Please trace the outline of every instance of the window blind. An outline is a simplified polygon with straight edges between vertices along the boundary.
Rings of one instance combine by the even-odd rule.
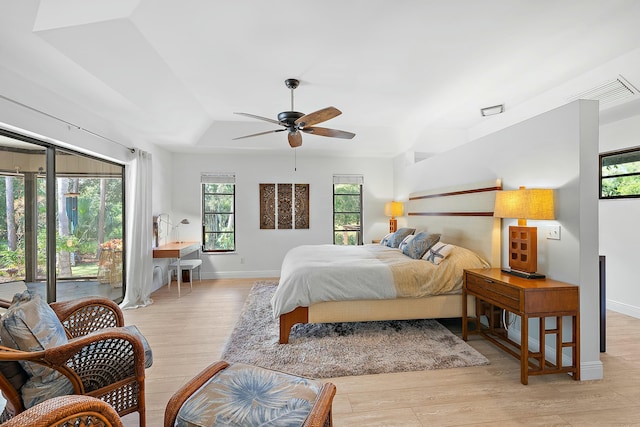
[[[201,173],[201,184],[235,184],[235,173]]]
[[[358,175],[352,174],[350,175],[333,175],[333,184],[358,184],[363,185],[364,183],[364,179],[363,175]]]

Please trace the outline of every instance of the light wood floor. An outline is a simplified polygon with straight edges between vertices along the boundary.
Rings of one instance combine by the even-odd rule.
[[[472,337],[468,342],[491,361],[489,366],[404,373],[335,378],[331,380],[338,387],[333,407],[335,426],[487,426],[499,425],[556,426],[640,425],[640,320],[609,311],[607,321],[607,352],[600,355],[604,364],[605,380],[576,382],[567,375],[552,375],[541,377],[530,377],[528,386],[521,386],[518,361],[480,338]],[[162,426],[165,405],[170,396],[185,382],[219,357],[227,338],[234,326],[245,299],[255,279],[195,281],[193,291],[183,285],[182,297],[178,299],[175,283],[169,291],[166,286],[153,294],[154,304],[145,308],[124,311],[127,324],[136,324],[149,341],[154,353],[154,364],[147,372],[146,386],[147,418],[149,427]],[[126,427],[139,425],[137,413],[123,418]],[[454,324],[451,329],[459,333]]]

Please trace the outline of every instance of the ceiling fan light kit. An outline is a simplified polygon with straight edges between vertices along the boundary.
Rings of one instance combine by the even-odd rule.
[[[277,115],[277,120],[272,119],[247,113],[237,112],[237,114],[256,119],[283,126],[283,129],[279,129],[233,138],[235,140],[273,133],[278,132],[287,131],[289,144],[293,149],[302,145],[302,137],[301,132],[322,136],[346,139],[351,139],[356,135],[353,133],[339,130],[320,127],[314,127],[314,125],[331,119],[341,114],[341,111],[334,107],[328,107],[309,114],[294,111],[294,91],[299,85],[299,80],[291,78],[285,80],[285,86],[291,90],[291,110],[282,112]]]

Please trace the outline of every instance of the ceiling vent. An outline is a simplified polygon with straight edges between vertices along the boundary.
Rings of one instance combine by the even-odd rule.
[[[639,93],[638,89],[621,76],[618,76],[615,80],[604,83],[596,87],[574,96],[569,99],[569,101],[574,101],[580,99],[599,100],[601,106],[633,97]]]

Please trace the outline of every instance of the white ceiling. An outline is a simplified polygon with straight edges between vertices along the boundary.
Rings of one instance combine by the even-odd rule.
[[[103,118],[136,140],[147,139],[172,151],[289,150],[285,132],[234,141],[234,137],[279,128],[275,125],[232,114],[246,112],[275,119],[278,112],[290,109],[290,93],[283,81],[291,77],[302,80],[295,94],[295,109],[307,113],[332,105],[344,113],[320,125],[357,133],[352,141],[304,134],[302,149],[317,154],[392,156],[411,149],[423,155],[443,151],[568,102],[577,94],[621,76],[640,88],[640,1],[636,0],[325,0],[321,1],[107,0],[0,0],[0,65]],[[602,107],[603,119],[611,120],[640,112],[638,96]],[[481,118],[479,108],[505,103],[505,114]],[[25,93],[18,101],[38,109],[38,95]],[[62,117],[75,124],[76,117]]]

